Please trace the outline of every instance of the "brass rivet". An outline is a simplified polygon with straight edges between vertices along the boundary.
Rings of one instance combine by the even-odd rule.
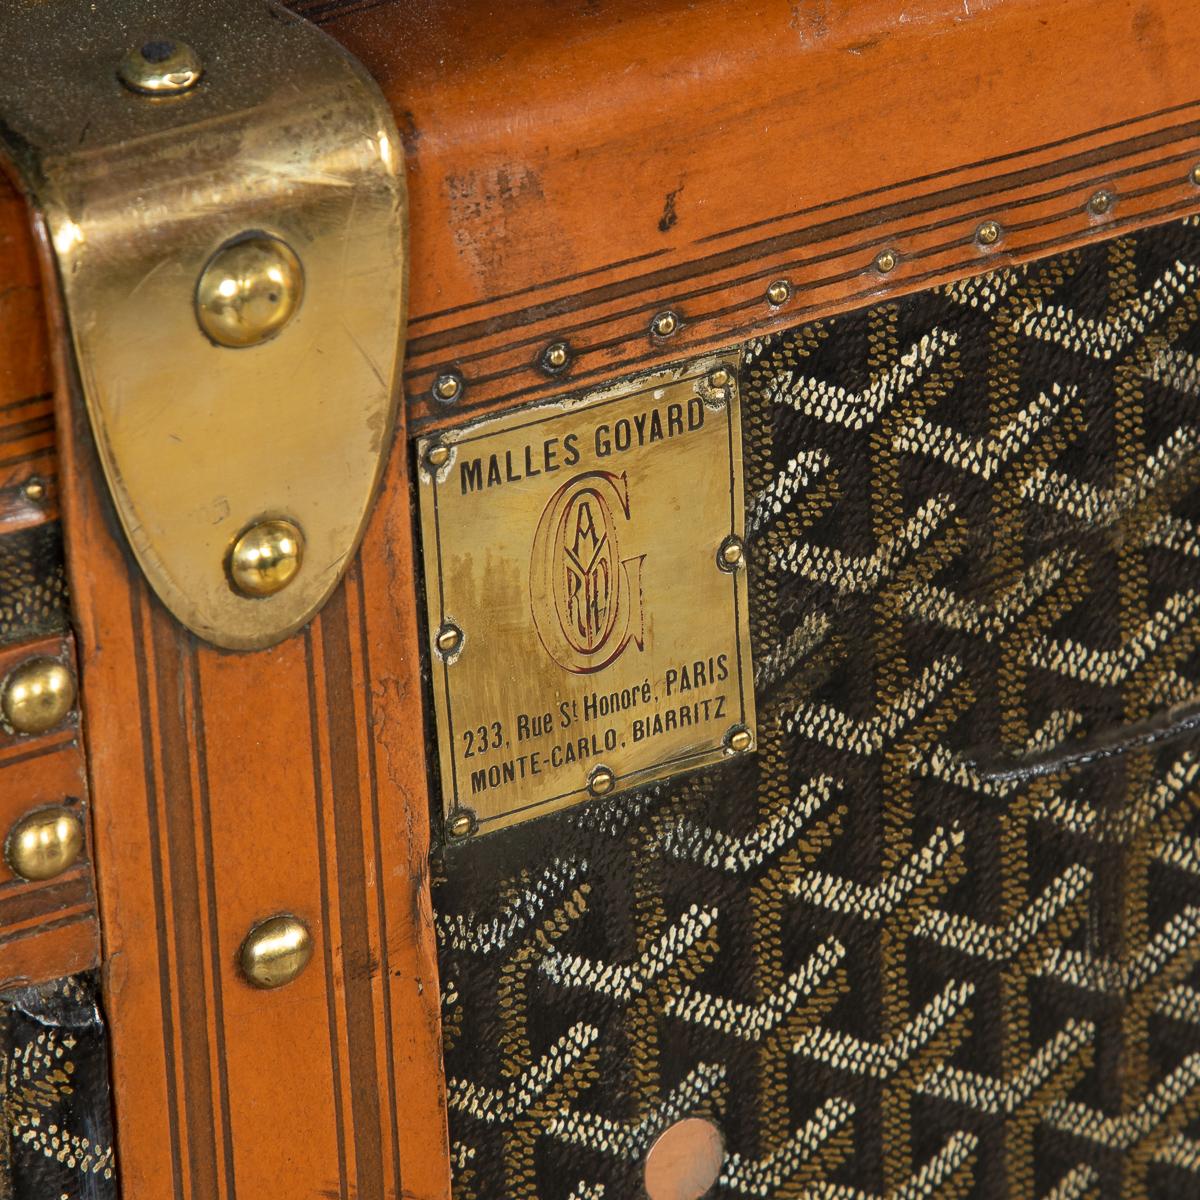
[[[1104,215],[1111,210],[1115,198],[1112,193],[1106,190],[1099,190],[1090,197],[1087,205],[1089,212],[1095,215]]]
[[[717,558],[718,564],[722,569],[730,572],[739,570],[744,564],[745,559],[744,544],[737,536],[730,536],[720,545]]]
[[[437,469],[443,466],[449,461],[451,453],[450,448],[444,444],[436,444],[428,448],[426,455],[426,462],[429,467]]]
[[[710,388],[720,391],[728,387],[732,380],[730,372],[724,368],[717,368],[709,374],[707,382]]]
[[[657,314],[651,322],[651,331],[656,338],[667,338],[676,333],[680,325],[679,317],[673,312],[668,310]]]
[[[259,598],[273,595],[288,585],[297,575],[303,562],[304,538],[298,526],[286,519],[270,519],[254,525],[237,539],[231,550],[228,565],[229,576],[236,590],[247,596]]]
[[[1001,226],[995,221],[986,221],[977,228],[975,236],[977,242],[982,246],[993,246],[999,241],[1002,235]]]
[[[570,362],[570,349],[566,342],[558,341],[547,346],[542,355],[541,360],[542,368],[549,373],[556,373],[562,371]]]
[[[750,731],[744,726],[734,726],[728,733],[725,740],[726,748],[732,753],[745,753],[753,747],[753,737]]]
[[[877,270],[882,273],[890,273],[898,264],[898,256],[895,251],[889,249],[885,249],[878,254],[874,261],[874,265]]]
[[[44,499],[47,491],[45,483],[39,478],[35,476],[31,478],[23,485],[22,492],[25,499],[34,503],[38,503]]]
[[[307,965],[312,955],[312,937],[307,925],[298,918],[289,914],[279,914],[256,924],[248,933],[239,953],[239,961],[242,972],[248,982],[259,989],[272,989],[286,985],[298,977]]]
[[[778,280],[771,283],[767,288],[766,295],[768,302],[772,305],[778,307],[786,303],[792,296],[792,286],[788,280]]]
[[[456,810],[450,814],[447,826],[448,833],[453,837],[459,839],[465,838],[473,834],[476,828],[476,819],[474,814],[471,810],[463,808]]]
[[[612,770],[604,766],[597,766],[589,775],[587,784],[589,792],[594,796],[598,797],[608,794],[614,789],[616,782],[616,776]]]
[[[12,730],[21,735],[35,735],[47,732],[62,723],[72,710],[76,699],[76,684],[74,675],[66,665],[51,658],[33,658],[12,669],[4,682],[0,703],[5,721]]]
[[[725,1150],[720,1132],[713,1123],[705,1119],[692,1117],[683,1119],[670,1126],[654,1143],[645,1159],[643,1181],[648,1200],[702,1200],[716,1186],[725,1158]]]
[[[438,650],[444,658],[454,655],[461,647],[463,642],[463,634],[461,629],[452,623],[445,623],[439,630],[436,637],[436,643]]]
[[[445,373],[437,378],[433,386],[433,394],[435,399],[442,403],[452,403],[458,400],[462,394],[464,385],[461,377],[453,373]]]
[[[299,259],[287,244],[275,237],[262,233],[248,233],[232,240],[216,251],[202,270],[197,286],[195,301],[197,320],[204,333],[217,345],[235,349],[253,347],[277,335],[291,320],[301,303],[304,289],[304,273]]]
[[[30,812],[19,819],[9,832],[5,845],[5,857],[13,872],[24,879],[32,881],[46,880],[57,877],[70,868],[80,855],[85,840],[82,822],[76,812],[64,806],[53,806]]]
[[[1189,175],[1190,181],[1195,185],[1200,186],[1200,164],[1196,164],[1192,169]]]
[[[203,74],[203,64],[194,50],[185,43],[168,38],[152,38],[128,52],[118,68],[118,77],[126,87],[137,93],[152,96],[167,96],[180,94],[196,86]]]

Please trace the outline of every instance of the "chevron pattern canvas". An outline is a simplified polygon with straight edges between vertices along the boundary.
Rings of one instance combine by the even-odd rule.
[[[641,1159],[660,1131],[682,1115],[708,1116],[722,1128],[728,1153],[714,1196],[840,1200],[1136,1200],[1200,1195],[1200,226],[1170,225],[751,342],[743,350],[747,507],[760,746],[752,757],[445,851],[436,881],[455,1191],[460,1200],[629,1200],[641,1195]]]

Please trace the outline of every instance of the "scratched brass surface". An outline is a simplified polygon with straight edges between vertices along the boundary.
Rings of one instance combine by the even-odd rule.
[[[11,156],[38,212],[57,267],[83,393],[105,473],[125,534],[152,586],[179,620],[216,645],[242,649],[272,644],[307,622],[333,590],[355,551],[391,439],[403,332],[406,198],[401,147],[389,108],[367,73],[329,38],[274,4],[226,1],[46,0],[0,6],[0,146]],[[218,345],[202,330],[196,312],[197,284],[217,250],[251,233],[283,242],[301,263],[304,295],[288,320],[257,344]],[[268,596],[244,595],[231,588],[226,568],[230,548],[242,532],[265,519],[287,519],[304,531],[305,562],[288,586]],[[129,53],[165,39],[188,44],[204,67],[199,83],[179,96],[135,95],[117,76]]]
[[[744,529],[740,412],[734,355],[705,360],[588,395],[509,413],[417,442],[420,510],[442,798],[451,837],[486,832],[611,791],[620,791],[740,753],[754,752],[754,718],[747,611],[746,567],[737,551]]]

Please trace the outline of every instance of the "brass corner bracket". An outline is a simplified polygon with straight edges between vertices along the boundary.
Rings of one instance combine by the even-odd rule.
[[[49,270],[58,280],[78,378],[115,508],[139,564],[167,608],[199,637],[224,648],[249,649],[272,645],[310,620],[337,585],[357,546],[391,441],[402,358],[406,291],[406,196],[400,143],[388,105],[367,73],[332,40],[274,3],[239,0],[108,0],[18,0],[0,12],[0,139],[34,205]]]

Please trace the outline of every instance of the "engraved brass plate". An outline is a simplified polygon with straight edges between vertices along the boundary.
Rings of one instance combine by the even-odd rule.
[[[490,831],[603,794],[635,787],[754,748],[754,713],[748,624],[737,356],[726,354],[588,395],[512,412],[418,441],[417,452],[421,519],[443,803],[451,836]]]

